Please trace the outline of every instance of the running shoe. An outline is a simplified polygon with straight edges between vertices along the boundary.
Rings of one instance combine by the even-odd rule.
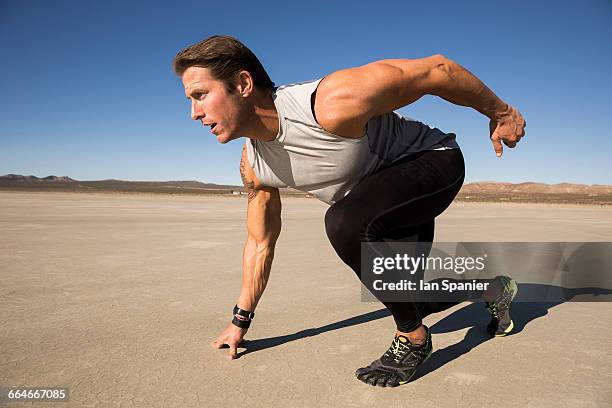
[[[499,292],[493,301],[485,303],[485,305],[492,317],[490,322],[487,327],[487,330],[491,336],[499,337],[504,336],[510,333],[514,327],[514,324],[510,315],[510,306],[512,301],[518,292],[518,285],[512,278],[505,276],[497,276],[495,279],[497,282]]]
[[[412,344],[408,338],[402,335],[396,335],[389,349],[378,359],[373,362],[368,366],[357,370],[356,375],[359,380],[373,386],[390,387],[395,387],[407,383],[413,376],[418,368],[428,359],[432,352],[432,345],[431,336],[428,328],[424,326],[427,333],[426,342],[421,345]]]

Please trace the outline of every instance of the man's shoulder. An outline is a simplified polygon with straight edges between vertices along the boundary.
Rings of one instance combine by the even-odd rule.
[[[322,79],[319,79],[306,81],[279,86],[275,91],[274,100],[277,108],[281,116],[281,120],[286,119],[295,122],[303,123],[309,126],[317,127],[319,126],[314,116],[311,103],[313,95]]]
[[[298,82],[281,85],[275,88],[275,92],[283,92],[299,90],[301,88],[305,88],[314,85],[318,84],[323,78],[320,78],[316,79],[307,80],[299,82]]]

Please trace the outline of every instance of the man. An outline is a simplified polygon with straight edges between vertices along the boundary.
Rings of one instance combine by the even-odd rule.
[[[237,354],[237,347],[248,330],[255,309],[268,281],[276,242],[281,230],[281,203],[278,188],[287,186],[309,192],[331,206],[325,216],[326,232],[339,257],[361,278],[360,243],[395,239],[426,243],[433,242],[434,219],[448,207],[464,182],[464,162],[455,136],[402,117],[393,111],[429,94],[438,96],[454,104],[471,107],[490,118],[490,138],[497,156],[502,156],[502,143],[511,148],[524,136],[525,121],[517,110],[500,99],[478,79],[458,64],[440,55],[419,59],[397,59],[377,61],[363,66],[337,71],[319,80],[276,88],[256,56],[238,40],[227,36],[213,36],[178,53],[173,63],[175,72],[181,77],[187,97],[191,102],[191,117],[209,127],[220,143],[246,136],[239,170],[248,194],[247,224],[248,236],[244,249],[242,288],[234,309],[234,319],[211,345],[218,348],[228,345],[232,360]],[[371,385],[394,386],[406,383],[432,351],[431,336],[421,320],[428,314],[446,309],[456,303],[383,302],[393,315],[397,328],[391,347],[379,359],[356,372],[359,379]],[[489,329],[492,335],[505,335],[513,329],[508,307],[517,290],[515,281],[499,276],[484,297],[493,316]]]

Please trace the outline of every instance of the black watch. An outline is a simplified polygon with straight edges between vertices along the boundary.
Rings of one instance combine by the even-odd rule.
[[[252,320],[241,320],[236,317],[234,317],[231,323],[240,328],[244,328],[246,329],[250,327],[251,321]]]
[[[233,314],[235,315],[238,314],[238,315],[249,319],[253,319],[255,315],[255,313],[253,312],[247,311],[238,307],[239,306],[235,305],[233,310]]]

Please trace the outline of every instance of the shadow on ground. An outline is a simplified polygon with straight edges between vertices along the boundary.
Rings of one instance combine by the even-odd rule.
[[[469,328],[464,338],[459,342],[441,349],[436,350],[415,375],[412,382],[440,368],[449,362],[469,352],[474,348],[492,338],[485,330],[490,318],[482,301],[475,301],[456,311],[430,326],[431,334],[437,334],[446,333]],[[515,326],[513,332],[507,336],[515,335],[523,331],[528,323],[546,315],[551,308],[573,299],[580,301],[597,296],[608,299],[612,293],[611,289],[595,288],[588,288],[568,289],[550,285],[530,284],[520,284],[519,289],[519,294],[523,293],[512,305],[512,317]],[[238,357],[251,353],[284,344],[289,342],[364,323],[390,316],[390,312],[386,309],[381,309],[315,328],[306,329],[292,334],[253,340],[246,340],[239,346],[246,349],[238,353]],[[543,299],[551,299],[550,293],[560,294],[557,301],[525,301],[521,299],[535,299],[539,293]]]

